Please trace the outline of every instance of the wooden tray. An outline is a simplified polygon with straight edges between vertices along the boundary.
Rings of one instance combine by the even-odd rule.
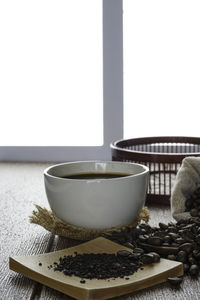
[[[131,279],[127,280],[120,278],[107,280],[87,279],[85,284],[80,284],[80,278],[73,276],[72,277],[64,275],[62,272],[47,268],[55,262],[59,262],[59,257],[63,257],[65,255],[72,255],[75,251],[79,253],[115,253],[119,250],[126,249],[130,250],[130,249],[101,237],[100,237],[93,240],[74,247],[54,252],[31,256],[26,256],[10,257],[9,263],[10,265],[10,269],[20,273],[30,278],[50,287],[62,292],[75,298],[83,300],[88,299],[107,299],[152,286],[162,282],[166,281],[168,277],[183,276],[183,267],[182,263],[169,260],[163,259],[158,263],[144,266],[144,270],[139,270],[131,276],[127,276]],[[43,265],[39,265],[40,262]]]

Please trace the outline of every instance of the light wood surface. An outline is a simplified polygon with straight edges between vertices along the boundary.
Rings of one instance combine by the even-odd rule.
[[[33,226],[29,223],[28,218],[34,208],[33,203],[38,201],[42,206],[46,201],[46,197],[41,183],[43,179],[42,175],[42,171],[45,165],[21,163],[0,163],[0,299],[4,300],[15,299],[29,299],[30,296],[35,293],[35,283],[27,278],[14,274],[9,271],[9,255],[29,255],[46,252],[51,245],[52,240],[50,233],[36,226]]]
[[[43,177],[43,170],[48,166],[53,164],[41,163],[28,163],[0,162],[0,300],[70,300],[75,299],[54,289],[38,283],[9,269],[9,256],[30,255],[60,250],[77,245],[79,242],[52,235],[41,227],[36,225],[30,224],[28,218],[31,214],[35,203],[48,208],[48,204],[45,195]],[[118,300],[200,300],[200,280],[192,279],[186,275],[180,289],[176,290],[171,288],[167,282],[163,283],[135,292],[112,298]],[[150,225],[157,226],[159,221],[166,223],[173,220],[170,212],[170,208],[161,204],[160,206],[150,205],[149,208],[151,216]]]
[[[15,271],[48,286],[56,289],[77,299],[84,300],[94,299],[98,300],[111,298],[115,296],[121,295],[155,285],[162,282],[166,281],[168,277],[183,276],[183,264],[165,259],[161,259],[160,262],[149,265],[145,265],[143,270],[139,270],[132,275],[128,276],[130,278],[128,281],[124,278],[119,278],[107,280],[96,280],[98,279],[86,280],[85,284],[80,284],[80,278],[76,276],[67,276],[60,272],[56,272],[51,268],[47,268],[55,262],[59,263],[59,258],[69,255],[73,255],[75,251],[80,254],[83,253],[117,253],[117,251],[125,249],[129,250],[129,249],[111,241],[101,237],[77,246],[54,252],[32,256],[28,256],[10,257],[10,268]]]

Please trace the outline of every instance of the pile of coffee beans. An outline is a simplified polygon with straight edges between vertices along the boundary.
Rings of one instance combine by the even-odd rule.
[[[116,253],[108,254],[110,253],[89,253],[79,254],[76,252],[72,255],[61,257],[60,256],[59,263],[54,263],[54,270],[62,272],[66,275],[72,276],[73,275],[77,276],[81,278],[80,282],[85,283],[85,279],[104,279],[125,278],[126,280],[130,279],[127,276],[131,275],[137,271],[144,264],[148,264],[160,261],[160,256],[155,253],[144,253],[144,250],[140,248],[135,248],[134,251],[121,250]]]
[[[200,184],[198,184],[197,187],[191,195],[187,199],[185,202],[185,207],[186,207],[185,211],[189,211],[191,216],[194,217],[200,216]]]
[[[128,275],[131,275],[144,265],[159,262],[160,258],[161,257],[176,261],[183,263],[184,269],[184,273],[194,277],[200,276],[200,217],[199,216],[186,219],[182,219],[175,223],[170,221],[168,224],[160,223],[158,227],[153,227],[146,223],[142,223],[135,228],[127,228],[121,231],[114,231],[110,234],[104,234],[103,236],[108,239],[129,248],[131,250],[119,250],[116,254],[98,253],[79,254],[75,252],[74,255],[60,257],[59,263],[54,263],[53,269],[70,276],[74,275],[81,278],[80,282],[85,283],[85,279],[97,279],[122,278],[129,279]],[[174,286],[178,287],[182,281],[182,278],[174,277],[176,278],[168,278],[168,281]]]
[[[177,261],[182,262],[184,267],[184,273],[189,274],[192,276],[198,276],[200,272],[200,217],[192,217],[186,220],[180,220],[175,223],[171,222],[167,224],[159,223],[159,227],[152,227],[147,224],[140,224],[137,228],[129,229],[124,230],[119,232],[114,231],[111,235],[103,235],[107,238],[113,241],[121,244],[132,249],[139,248],[143,249],[144,253],[151,251],[155,252],[164,258]]]

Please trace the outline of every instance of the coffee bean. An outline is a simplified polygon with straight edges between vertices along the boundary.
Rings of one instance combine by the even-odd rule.
[[[194,258],[198,261],[200,262],[200,251],[198,250],[194,250],[193,253]],[[195,251],[197,252],[194,252]]]
[[[130,262],[130,267],[135,268],[135,270],[137,266],[137,262],[133,263],[135,262]]]
[[[155,236],[151,236],[150,238],[149,236],[148,243],[151,245],[159,246],[162,245],[163,241],[163,239],[159,237]]]
[[[168,232],[172,233],[176,233],[177,232],[177,228],[173,226],[169,226],[168,228]]]
[[[178,249],[179,245],[180,244],[178,244],[174,242],[172,243],[171,244],[172,247],[177,247]]]
[[[193,223],[199,226],[200,226],[200,221],[199,217],[191,217],[189,220],[190,223]]]
[[[166,232],[164,231],[156,231],[154,234],[154,236],[159,237],[163,239],[166,235]]]
[[[126,242],[130,242],[131,244],[132,240],[132,236],[131,232],[128,231],[128,227],[124,234],[124,237]]]
[[[187,199],[185,203],[185,206],[187,210],[190,210],[192,207],[193,201],[191,199]]]
[[[194,208],[190,210],[190,215],[193,217],[199,216],[198,215],[199,212],[197,208]]]
[[[200,204],[200,200],[199,195],[195,200],[196,203],[199,204]]]
[[[137,260],[141,257],[142,253],[136,252],[134,252],[129,255],[129,259]]]
[[[163,237],[164,242],[169,243],[171,242],[172,238],[168,235],[167,235]]]
[[[182,228],[184,229],[188,230],[187,229],[191,230],[192,228],[192,226],[193,228],[195,224],[191,223],[193,224],[188,224]]]
[[[132,253],[126,250],[119,250],[117,253],[118,256],[125,257],[129,256],[129,255]]]
[[[168,227],[174,227],[175,228],[176,227],[176,223],[172,222],[169,222],[168,225]]]
[[[192,252],[192,254],[196,259],[199,253],[200,254],[199,250],[198,249],[194,249]]]
[[[141,232],[142,235],[148,234],[147,233],[146,229],[143,229],[142,227]]]
[[[181,238],[177,238],[175,241],[176,243],[180,245],[185,243],[186,242],[185,239],[184,239],[180,237]]]
[[[190,275],[195,276],[197,276],[199,273],[199,267],[196,265],[191,265],[189,271]]]
[[[198,234],[195,238],[195,239],[198,245],[199,244],[200,246],[200,234]]]
[[[176,256],[172,254],[171,254],[167,256],[167,259],[172,260],[176,260]]]
[[[142,223],[138,226],[148,232],[151,232],[151,226],[145,223]]]
[[[176,259],[181,262],[183,263],[187,261],[187,253],[184,251],[179,251],[177,254],[177,255]]]
[[[154,262],[154,255],[147,253],[149,254],[146,254],[142,255],[141,260],[143,264],[150,264]]]
[[[160,230],[158,228],[153,226],[152,228],[151,226],[152,231],[155,232]]]
[[[159,262],[160,260],[160,255],[158,253],[154,252],[149,252],[149,254],[153,255],[154,259],[154,262]]]
[[[181,219],[177,221],[177,222],[178,227],[180,225],[186,224],[187,223],[187,219]]]
[[[160,221],[159,226],[162,230],[168,229],[168,226],[165,224],[161,222]]]
[[[149,236],[147,235],[139,235],[139,240],[142,242],[146,242],[148,240]]]
[[[182,250],[188,253],[190,253],[192,251],[193,247],[192,243],[183,243],[185,244],[181,244],[179,247],[179,250]]]
[[[84,280],[80,280],[80,283],[85,284],[87,282]]]
[[[191,230],[194,235],[196,235],[200,232],[198,232],[198,228],[195,226],[193,226]]]
[[[144,250],[141,248],[134,248],[134,253],[139,253],[144,254]]]
[[[128,242],[127,242],[123,244],[125,245],[123,246],[130,248],[130,249],[134,249],[134,247],[132,243]]]
[[[162,246],[169,247],[170,247],[170,243],[164,242],[162,245]]]
[[[185,211],[189,211],[191,216],[194,217],[200,217],[200,193],[198,189],[197,187],[197,189],[193,191],[193,192],[187,200],[186,198],[185,205]]]
[[[115,268],[120,268],[121,266],[121,264],[117,262],[115,262],[111,265]],[[90,267],[91,267],[91,266],[90,265]]]
[[[193,241],[195,237],[192,233],[192,232],[188,230],[184,230],[182,234],[182,236],[186,241],[187,242],[193,242]]]
[[[168,235],[174,240],[175,240],[180,237],[179,234],[172,232],[171,231]]]
[[[197,262],[195,258],[191,257],[190,258],[189,256],[188,261],[190,265],[194,265],[198,263]]]
[[[184,269],[184,273],[187,273],[188,272],[190,268],[189,264],[185,264],[187,263],[183,264]]]
[[[175,287],[179,287],[182,282],[183,279],[179,277],[174,277],[172,278],[168,278],[168,282],[173,286]]]

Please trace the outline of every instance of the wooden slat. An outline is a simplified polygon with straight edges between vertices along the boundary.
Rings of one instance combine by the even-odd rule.
[[[48,247],[51,234],[46,231],[42,228],[29,223],[29,217],[31,214],[34,207],[33,204],[37,203],[41,205],[46,205],[46,197],[44,192],[43,179],[43,171],[47,164],[15,163],[0,163],[0,236],[0,299],[17,299],[30,299],[32,294],[36,294],[36,289],[35,282],[24,277],[14,272],[9,270],[8,260],[10,255],[27,255],[39,253],[44,253]]]

